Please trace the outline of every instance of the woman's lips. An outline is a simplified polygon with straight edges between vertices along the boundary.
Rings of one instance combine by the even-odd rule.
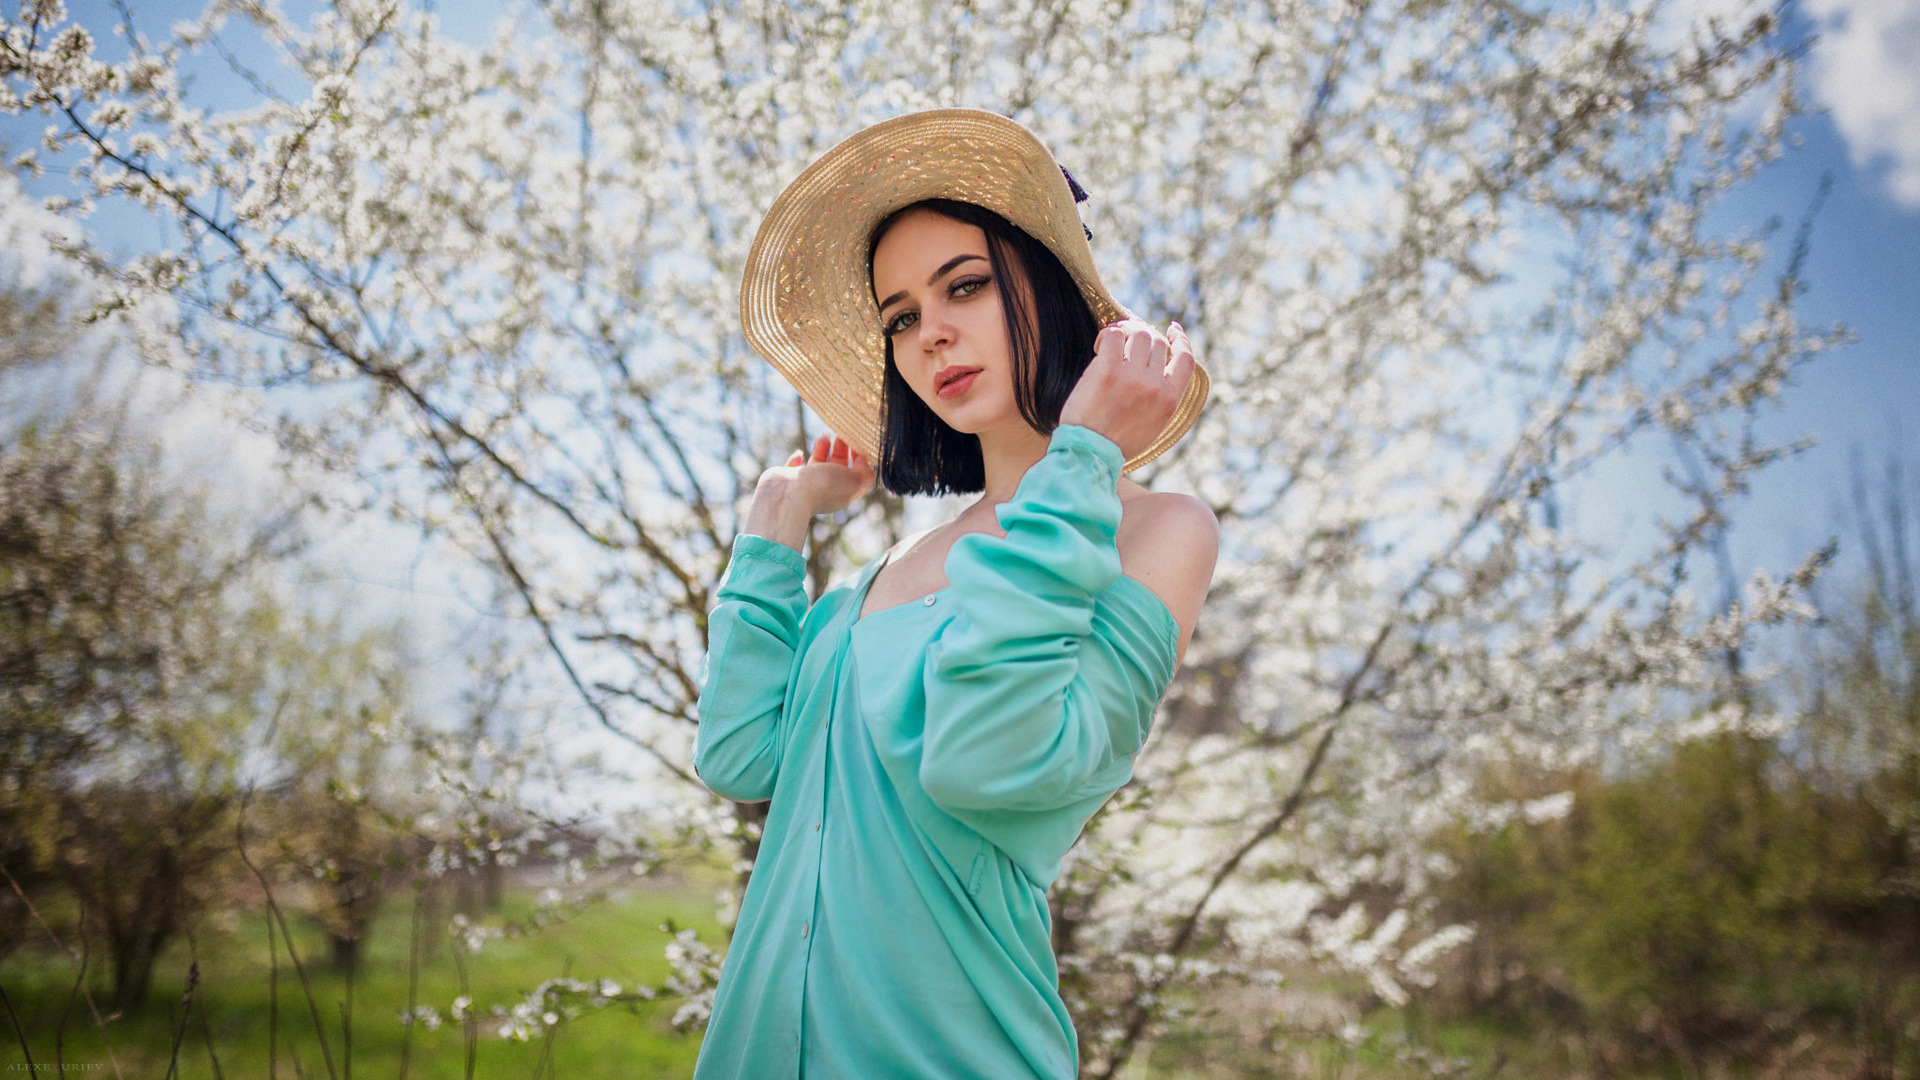
[[[962,375],[942,386],[938,391],[938,395],[944,398],[954,396],[964,392],[972,383],[980,372],[976,370]]]

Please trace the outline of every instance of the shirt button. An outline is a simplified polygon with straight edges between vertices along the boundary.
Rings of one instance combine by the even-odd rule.
[[[803,923],[801,937],[804,938],[808,935],[809,923]]]
[[[820,831],[821,827],[821,821],[817,820],[816,822],[815,829],[816,832]]]
[[[937,597],[934,595],[929,595],[925,598],[924,602],[926,606],[931,606],[935,604]]]

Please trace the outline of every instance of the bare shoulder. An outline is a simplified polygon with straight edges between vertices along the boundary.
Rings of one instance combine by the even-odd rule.
[[[1180,627],[1176,664],[1183,656],[1210,586],[1219,550],[1219,526],[1217,516],[1207,504],[1190,493],[1139,491],[1123,501],[1123,518],[1115,537],[1123,572],[1149,587],[1166,606]]]

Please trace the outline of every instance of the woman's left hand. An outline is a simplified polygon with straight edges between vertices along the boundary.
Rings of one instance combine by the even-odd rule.
[[[1059,423],[1088,427],[1114,442],[1129,460],[1146,450],[1163,431],[1193,376],[1195,362],[1191,341],[1176,321],[1165,335],[1141,319],[1126,319],[1103,328],[1096,338],[1096,353],[1063,406]]]

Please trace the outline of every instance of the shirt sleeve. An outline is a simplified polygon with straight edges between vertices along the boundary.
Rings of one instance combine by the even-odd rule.
[[[713,792],[740,802],[771,798],[780,763],[780,733],[792,665],[808,603],[803,586],[805,564],[798,552],[776,541],[749,533],[735,537],[729,563],[708,616],[708,649],[703,669],[693,761],[696,774]]]
[[[949,813],[986,810],[1052,810],[1084,799],[1104,781],[1123,782],[1172,673],[1174,644],[1165,628],[1101,638],[1094,633],[1094,598],[1122,576],[1115,539],[1122,512],[1115,486],[1125,461],[1119,446],[1088,427],[1061,424],[1053,431],[1047,453],[1026,472],[1012,499],[995,509],[1005,537],[975,531],[955,540],[945,564],[957,609],[929,648],[924,678],[928,709],[918,778],[930,798]]]

